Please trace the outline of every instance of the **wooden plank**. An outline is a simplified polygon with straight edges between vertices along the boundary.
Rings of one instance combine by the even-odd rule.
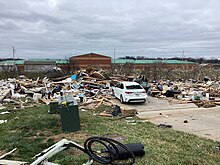
[[[0,165],[27,165],[30,163],[19,161],[6,160],[2,159],[1,161],[0,159]]]
[[[37,85],[40,77],[38,77],[35,83],[35,85]]]
[[[9,152],[4,154],[5,155],[0,156],[0,159],[2,159],[7,156],[11,154],[12,153],[18,149],[16,148],[15,148]]]
[[[9,90],[11,89],[7,89],[2,92],[1,93],[0,98],[0,102],[9,95],[11,91]]]
[[[98,104],[97,103],[96,108],[100,106],[104,100],[104,98],[102,98]]]

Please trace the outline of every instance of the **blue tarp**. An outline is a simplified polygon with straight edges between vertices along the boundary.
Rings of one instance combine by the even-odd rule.
[[[76,74],[72,75],[71,78],[72,80],[76,80],[77,76]]]

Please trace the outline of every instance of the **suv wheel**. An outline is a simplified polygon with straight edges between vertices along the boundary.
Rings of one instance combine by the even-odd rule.
[[[123,96],[121,94],[120,99],[121,103],[124,103]]]
[[[112,88],[112,95],[115,96],[114,90]]]

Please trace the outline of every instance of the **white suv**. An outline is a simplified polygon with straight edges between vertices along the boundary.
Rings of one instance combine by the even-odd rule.
[[[117,97],[122,103],[127,102],[145,102],[147,98],[147,95],[145,89],[139,84],[135,82],[120,82],[114,87],[112,87],[112,91],[116,98]]]

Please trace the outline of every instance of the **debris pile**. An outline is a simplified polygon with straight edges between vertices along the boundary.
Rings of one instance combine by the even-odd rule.
[[[163,80],[165,81],[157,81],[159,82],[154,81],[149,83],[151,86],[151,90],[150,94],[155,97],[162,98],[169,98],[170,101],[174,101],[176,103],[194,103],[199,107],[203,107],[207,108],[212,107],[219,105],[220,105],[220,83],[214,81],[208,80],[200,82],[195,80],[189,80],[185,82],[181,80],[179,80],[174,82],[167,80]]]
[[[104,70],[97,71],[91,70],[81,70],[72,75],[55,78],[37,78],[36,80],[30,79],[22,75],[16,78],[10,78],[6,80],[0,80],[0,107],[1,109],[5,108],[8,103],[11,103],[13,109],[17,109],[36,106],[39,104],[49,104],[55,100],[57,100],[59,96],[66,95],[72,95],[79,104],[80,109],[91,110],[96,110],[101,105],[111,106],[112,107],[111,111],[106,110],[99,115],[104,116],[114,116],[115,104],[111,101],[114,97],[112,94],[111,86],[115,85],[119,82],[124,81],[135,81],[141,84],[145,89],[149,95],[160,98],[166,98],[175,103],[194,103],[199,107],[212,107],[220,105],[220,83],[209,80],[211,79],[206,78],[201,82],[194,80],[189,80],[185,82],[181,80],[176,81],[164,80],[148,82],[145,77],[137,76],[121,76],[109,77]],[[121,106],[120,113],[125,116],[134,115],[136,110],[125,111]]]
[[[71,76],[67,76],[51,79],[45,77],[41,79],[38,77],[36,80],[30,79],[22,75],[16,78],[4,80],[0,80],[0,89],[1,87],[0,95],[1,109],[8,107],[10,107],[13,109],[23,109],[23,108],[36,106],[40,104],[45,104],[49,105],[51,103],[58,100],[59,97],[65,95],[72,95],[79,104],[79,109],[91,110],[95,110],[101,105],[111,106],[112,107],[110,116],[117,116],[113,113],[114,109],[114,104],[111,100],[115,97],[112,96],[111,85],[119,82],[117,79],[113,80],[106,74],[102,71],[91,71],[81,70],[75,74]],[[106,116],[109,112],[104,112],[100,115]],[[125,113],[119,112],[117,115]]]

